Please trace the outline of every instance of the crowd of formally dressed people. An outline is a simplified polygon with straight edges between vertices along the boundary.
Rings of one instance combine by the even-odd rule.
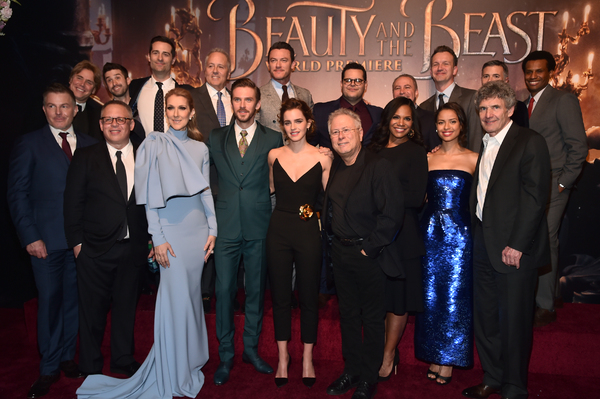
[[[263,374],[273,374],[277,389],[289,382],[292,311],[297,293],[300,310],[303,384],[312,388],[320,372],[313,365],[313,349],[317,341],[319,308],[332,293],[338,297],[344,370],[327,388],[328,395],[341,395],[356,387],[352,399],[373,398],[378,384],[392,378],[400,361],[398,347],[410,314],[415,314],[415,357],[429,364],[422,377],[444,386],[452,381],[453,368],[472,366],[474,340],[484,372],[482,382],[461,392],[467,397],[527,398],[527,368],[534,328],[556,321],[558,230],[568,197],[588,150],[578,98],[549,85],[556,63],[548,51],[532,51],[521,64],[529,96],[526,103],[517,101],[505,63],[491,60],[482,66],[481,88],[476,91],[457,86],[458,58],[450,47],[440,46],[431,55],[431,75],[436,93],[417,107],[418,85],[414,77],[405,73],[393,80],[391,101],[383,109],[365,102],[367,71],[354,61],[342,70],[339,99],[314,105],[310,91],[290,83],[296,55],[289,43],[277,42],[269,49],[266,61],[271,80],[259,88],[250,78],[236,79],[228,90],[232,63],[226,50],[210,49],[204,64],[205,83],[199,88],[179,84],[170,74],[176,50],[172,40],[159,35],[151,40],[147,57],[152,75],[132,81],[125,66],[107,62],[102,70],[87,60],[73,67],[68,86],[52,83],[42,95],[47,126],[18,138],[10,160],[8,203],[19,237],[31,258],[38,293],[38,340],[41,357],[39,376],[26,395],[32,399],[44,396],[61,376],[86,379],[77,391],[78,398],[147,398],[196,397],[206,381],[202,369],[209,357],[205,315],[215,299],[219,364],[212,378],[215,385],[228,384],[234,363],[234,312],[239,284],[245,291],[242,360]],[[160,271],[154,322],[154,344],[142,365],[134,359],[134,324],[136,307],[148,262],[157,261]],[[275,368],[258,355],[266,285],[271,291],[278,362]],[[127,376],[124,380],[103,375],[102,343],[109,309],[111,313],[110,372]],[[93,96],[102,81],[113,99],[102,105]],[[73,360],[79,335],[79,364]]]

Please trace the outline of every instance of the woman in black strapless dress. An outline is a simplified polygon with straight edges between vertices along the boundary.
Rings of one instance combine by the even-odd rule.
[[[320,232],[318,219],[314,210],[321,188],[326,186],[332,160],[307,142],[307,133],[314,131],[314,121],[309,107],[304,101],[293,98],[282,104],[279,117],[281,127],[285,134],[287,145],[270,151],[268,158],[271,175],[271,190],[276,196],[276,205],[271,218],[266,241],[268,274],[270,278],[275,336],[279,352],[279,362],[275,377],[276,387],[287,384],[290,359],[287,346],[291,336],[291,294],[292,266],[296,265],[296,276],[301,314],[301,338],[304,343],[302,373],[303,383],[309,387],[313,385],[316,377],[312,359],[312,350],[317,337],[318,311],[318,297],[322,256]]]

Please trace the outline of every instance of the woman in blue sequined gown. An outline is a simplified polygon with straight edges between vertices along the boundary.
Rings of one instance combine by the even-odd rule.
[[[469,211],[469,201],[472,178],[477,162],[477,154],[466,149],[466,117],[461,107],[456,103],[446,103],[436,114],[436,128],[443,143],[437,152],[428,154],[429,174],[427,192],[427,207],[421,221],[426,253],[423,262],[424,312],[417,314],[415,322],[415,357],[430,363],[426,377],[443,386],[451,381],[453,366],[468,367],[473,364],[472,289],[472,242]]]
[[[212,196],[209,186],[209,159],[208,150],[197,131],[191,95],[185,89],[175,88],[165,96],[167,117],[170,127],[167,133],[152,132],[137,151],[135,174],[136,198],[138,204],[145,204],[150,233],[155,247],[155,258],[160,265],[161,278],[156,301],[154,328],[154,344],[143,364],[131,378],[123,380],[101,375],[89,375],[77,392],[78,399],[88,398],[105,399],[137,398],[144,399],[170,399],[174,397],[196,397],[205,381],[201,369],[208,360],[208,343],[202,303],[200,282],[204,263],[212,251],[217,233],[216,220]]]

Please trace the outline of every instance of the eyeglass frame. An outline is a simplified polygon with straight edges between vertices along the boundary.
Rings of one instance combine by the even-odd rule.
[[[354,131],[358,130],[358,128],[348,128],[346,127],[341,130],[338,130],[330,132],[329,135],[332,137],[339,137],[339,134],[341,133],[345,134],[343,135],[345,136],[351,132]]]
[[[359,86],[366,82],[366,80],[365,79],[357,78],[351,79],[353,78],[346,78],[342,79],[342,82],[347,85],[351,85],[354,84],[355,86]]]
[[[106,124],[111,125],[114,119],[115,120],[117,121],[117,125],[125,125],[128,121],[133,120],[133,118],[119,117],[101,117],[100,120],[102,123],[106,125]],[[119,121],[121,118],[123,121],[121,124]]]

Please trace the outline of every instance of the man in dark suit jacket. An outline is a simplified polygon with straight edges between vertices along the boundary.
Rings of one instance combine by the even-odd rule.
[[[155,131],[165,132],[168,128],[168,124],[164,110],[164,98],[167,93],[174,88],[180,86],[188,90],[192,90],[192,87],[188,85],[179,85],[171,76],[171,68],[175,60],[176,53],[175,44],[172,39],[162,36],[156,36],[151,39],[148,55],[145,55],[151,70],[151,76],[135,79],[129,85],[130,100],[129,104],[133,111],[134,118],[139,118],[146,134]]]
[[[97,101],[92,97],[100,87],[101,83],[100,70],[96,65],[87,60],[84,60],[75,65],[70,75],[69,83],[69,87],[75,96],[79,111],[73,121],[74,130],[88,135],[99,141],[104,140],[103,134],[98,125],[102,104]]]
[[[392,90],[393,98],[402,97],[411,99],[415,105],[415,109],[421,134],[427,151],[429,151],[441,144],[441,140],[438,135],[435,122],[435,114],[416,105],[416,101],[418,97],[418,87],[416,79],[412,75],[406,74],[402,74],[395,79],[392,85]]]
[[[222,49],[216,48],[209,51],[204,66],[205,84],[190,91],[193,99],[196,112],[197,127],[202,134],[204,143],[208,143],[211,131],[231,123],[233,115],[230,92],[225,88],[230,75],[230,68],[231,64],[229,54]],[[205,314],[211,310],[211,300],[215,287],[215,268],[214,257],[210,257],[206,263],[202,275],[201,286]],[[210,185],[215,203],[218,193],[218,178],[216,166],[211,163],[210,170]]]
[[[79,336],[80,342],[79,357],[81,370],[87,374],[101,374],[104,362],[101,350],[107,313],[111,307],[111,372],[124,374],[130,377],[141,366],[134,358],[134,326],[141,266],[145,265],[148,252],[149,237],[144,206],[135,204],[134,170],[135,164],[135,149],[129,138],[134,123],[130,106],[118,100],[112,100],[103,106],[101,124],[106,141],[78,151],[68,171],[64,203],[65,231],[68,245],[73,248],[76,258],[79,294],[80,332]]]
[[[258,372],[268,374],[273,373],[272,367],[258,356],[258,343],[262,326],[264,291],[266,280],[266,263],[265,240],[271,213],[271,206],[267,157],[270,150],[283,145],[281,134],[256,123],[255,116],[260,106],[260,91],[250,79],[244,78],[233,83],[231,94],[235,123],[212,131],[208,143],[212,163],[216,166],[219,180],[219,194],[215,204],[219,233],[215,247],[216,285],[216,321],[220,363],[214,375],[215,385],[222,385],[228,381],[233,364],[235,327],[233,317],[233,304],[237,289],[236,281],[240,260],[243,256],[245,271],[245,289],[246,293],[243,361],[252,364]]]
[[[558,233],[571,189],[580,173],[588,152],[587,140],[578,98],[570,93],[557,90],[549,85],[550,76],[556,65],[553,55],[546,51],[536,51],[531,53],[523,60],[522,67],[527,88],[530,93],[527,106],[531,110],[529,122],[530,127],[544,137],[550,153],[552,173],[551,195],[547,215],[549,231],[551,254],[550,266],[541,270],[536,297],[537,306],[534,319],[534,326],[542,327],[556,320],[554,305],[555,298],[559,296],[557,292],[558,258]]]
[[[311,145],[318,145],[332,149],[331,141],[328,131],[328,124],[329,115],[334,111],[340,108],[344,108],[349,109],[356,113],[360,116],[364,134],[362,144],[365,146],[369,144],[372,136],[376,129],[379,123],[383,109],[377,106],[369,105],[364,102],[363,97],[367,89],[367,74],[365,68],[360,64],[353,62],[346,65],[342,72],[341,88],[342,96],[336,100],[322,103],[318,103],[314,105],[313,113],[316,125],[316,131],[310,141]]]
[[[341,320],[342,350],[345,361],[344,373],[326,389],[329,395],[339,395],[358,385],[353,398],[371,398],[375,393],[379,370],[383,357],[385,334],[385,322],[384,289],[385,273],[401,277],[401,264],[397,258],[398,248],[392,248],[395,237],[401,226],[404,215],[402,190],[393,176],[389,172],[391,167],[386,160],[361,147],[362,131],[360,117],[352,111],[342,108],[333,112],[329,118],[329,130],[334,151],[340,156],[334,161],[326,190],[323,217],[323,226],[334,235],[332,246],[333,272],[335,277]],[[327,215],[331,204],[331,221]]]
[[[430,72],[436,88],[436,93],[421,104],[421,108],[435,113],[439,107],[440,96],[443,100],[443,103],[451,102],[455,102],[461,105],[467,117],[468,125],[468,148],[475,152],[479,152],[481,145],[481,140],[483,135],[478,114],[473,101],[475,91],[470,89],[464,88],[459,86],[455,83],[454,79],[458,71],[458,58],[452,49],[446,46],[439,46],[434,51],[431,57],[431,65]]]
[[[63,212],[63,196],[67,173],[72,153],[96,142],[91,137],[75,132],[71,123],[77,112],[74,94],[62,84],[52,84],[44,93],[44,111],[49,124],[41,129],[22,136],[12,149],[8,179],[8,204],[13,221],[22,244],[30,255],[38,293],[38,345],[42,357],[40,363],[40,376],[30,389],[28,398],[37,398],[48,393],[50,386],[59,379],[61,369],[67,377],[76,378],[83,376],[73,359],[75,355],[78,324],[78,311],[77,280],[74,256],[65,239]]]
[[[470,199],[473,240],[474,312],[474,331],[477,348],[484,373],[483,383],[463,390],[463,395],[472,398],[485,398],[495,392],[505,398],[524,398],[528,397],[527,384],[528,364],[531,351],[534,292],[537,278],[537,269],[549,260],[548,230],[545,215],[546,204],[550,193],[550,157],[543,137],[533,131],[519,126],[510,120],[516,101],[515,93],[506,82],[497,81],[485,84],[477,93],[476,98],[483,128],[486,132],[474,176]]]

